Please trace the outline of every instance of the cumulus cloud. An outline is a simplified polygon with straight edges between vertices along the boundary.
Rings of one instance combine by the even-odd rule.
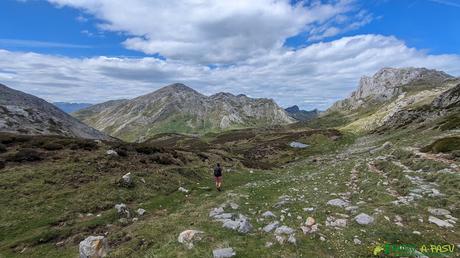
[[[371,17],[360,17],[355,0],[307,1],[300,1],[296,4],[292,4],[290,0],[170,0],[166,1],[134,0],[127,2],[123,0],[47,0],[57,6],[67,6],[80,9],[100,20],[99,28],[104,30],[124,33],[128,38],[122,43],[126,48],[143,52],[147,54],[160,54],[166,58],[202,64],[223,64],[236,63],[249,58],[261,55],[276,49],[282,48],[285,39],[302,33],[311,33],[313,38],[318,39],[336,35],[342,32],[357,28],[361,24],[365,24]],[[317,32],[313,29],[319,26],[324,29]],[[330,22],[334,20],[341,22]]]
[[[182,82],[205,94],[211,94],[223,91],[238,94],[242,93],[254,97],[263,97],[272,98],[283,106],[297,105],[309,109],[315,108],[324,109],[337,100],[346,96],[355,88],[361,75],[371,75],[381,68],[386,66],[399,67],[426,67],[442,70],[456,76],[460,76],[460,55],[434,55],[406,46],[404,42],[394,37],[378,35],[359,35],[351,37],[345,37],[334,41],[317,43],[297,50],[272,50],[263,55],[254,56],[235,65],[223,66],[212,69],[205,65],[171,60],[162,60],[151,57],[138,58],[114,57],[73,58],[58,56],[0,50],[0,82],[15,88],[44,98],[51,101],[91,102],[95,103],[112,99],[133,97],[147,93],[174,82]]]

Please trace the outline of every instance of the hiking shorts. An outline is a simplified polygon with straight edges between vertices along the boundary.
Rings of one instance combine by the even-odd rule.
[[[222,181],[222,176],[217,176],[219,177],[215,177],[215,182],[217,183],[221,183]]]

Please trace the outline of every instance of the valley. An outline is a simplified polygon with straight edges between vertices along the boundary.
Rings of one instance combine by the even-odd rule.
[[[149,131],[138,129],[139,121],[121,126],[120,122],[146,115],[144,108],[136,111],[140,102],[114,101],[80,110],[74,115],[93,126],[107,123],[132,129],[117,140],[118,131],[105,130],[100,139],[72,137],[67,134],[21,134],[9,131],[0,133],[0,202],[5,212],[0,213],[0,257],[76,257],[81,250],[82,241],[90,236],[100,236],[104,239],[94,248],[112,257],[385,257],[384,244],[438,245],[453,245],[453,253],[445,254],[455,257],[460,247],[459,219],[460,215],[460,83],[458,79],[432,70],[414,69],[383,69],[371,79],[364,79],[357,92],[349,99],[338,103],[317,117],[295,123],[283,110],[269,103],[263,114],[264,126],[252,121],[240,127],[199,131],[182,130],[177,124],[160,120],[160,125]],[[200,96],[179,84],[164,90],[166,96],[181,96],[191,94],[193,102],[201,100]],[[218,192],[214,187],[212,169],[219,161],[224,169],[223,192]],[[157,101],[157,91],[153,102],[142,96],[143,107],[152,107]],[[186,107],[182,101],[168,111]],[[374,87],[369,94],[362,95],[368,85]],[[246,98],[242,96],[220,96],[219,98]],[[414,253],[419,257],[430,256],[426,253]],[[274,124],[273,113],[276,118],[284,118]]]

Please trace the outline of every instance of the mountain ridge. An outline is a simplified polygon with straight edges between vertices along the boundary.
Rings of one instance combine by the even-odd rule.
[[[143,140],[157,133],[168,132],[190,133],[195,134],[238,128],[279,125],[293,123],[293,119],[271,99],[258,98],[254,100],[242,94],[236,95],[222,92],[207,96],[181,83],[175,83],[164,87],[152,92],[132,99],[113,102],[107,102],[72,113],[75,117],[96,128],[114,136],[130,141],[138,141]]]

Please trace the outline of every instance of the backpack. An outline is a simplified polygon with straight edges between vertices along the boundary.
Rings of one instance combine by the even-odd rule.
[[[220,167],[216,167],[214,170],[214,175],[215,177],[219,177],[222,176],[222,169]]]

